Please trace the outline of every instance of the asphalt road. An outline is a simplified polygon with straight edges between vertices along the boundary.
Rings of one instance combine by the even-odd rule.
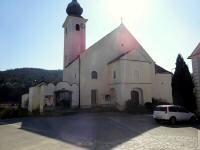
[[[58,117],[45,117],[27,118],[4,120],[0,120],[0,150],[47,150],[86,149],[98,149],[102,150],[111,149],[123,149],[127,150],[131,149],[144,150],[163,150],[167,149],[178,150],[194,150],[198,149],[198,143],[200,142],[198,138],[200,136],[198,126],[192,126],[189,124],[180,124],[172,126],[165,124],[158,124],[154,122],[151,115],[133,115],[121,113],[81,113],[73,115]]]

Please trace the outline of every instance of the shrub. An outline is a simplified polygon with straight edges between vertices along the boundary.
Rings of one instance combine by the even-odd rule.
[[[144,105],[140,105],[136,104],[133,100],[129,100],[127,101],[126,102],[126,109],[125,107],[126,112],[134,114],[139,114],[148,113],[148,112]]]
[[[39,108],[34,110],[33,110],[31,114],[29,115],[36,116],[40,116],[40,109]]]
[[[160,99],[152,98],[152,102],[153,106],[162,105],[169,105],[171,103],[167,102],[165,101],[167,100]]]
[[[5,108],[1,111],[0,116],[1,119],[5,119],[17,117],[18,115],[16,109],[10,107],[6,107],[8,108]]]
[[[18,117],[24,117],[28,116],[28,110],[23,108],[19,108],[18,107],[17,112]]]
[[[148,112],[153,112],[154,107],[152,103],[150,102],[146,102],[145,104],[145,108],[146,108]]]
[[[0,118],[2,119],[6,119],[19,117],[23,117],[28,116],[28,110],[20,108],[15,109],[17,108],[8,107],[7,108],[3,108],[0,113]]]
[[[137,106],[134,102],[133,100],[127,100],[126,102],[126,106],[125,107],[127,108],[125,108],[127,112],[131,112],[135,109],[134,108],[138,107]]]

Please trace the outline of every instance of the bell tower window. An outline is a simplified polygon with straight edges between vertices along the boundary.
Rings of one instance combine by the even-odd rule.
[[[76,24],[76,31],[80,31],[80,25],[78,24]]]

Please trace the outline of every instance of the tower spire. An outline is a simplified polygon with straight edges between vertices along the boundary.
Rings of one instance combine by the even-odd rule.
[[[69,16],[72,16],[81,17],[82,13],[83,13],[83,9],[77,1],[78,0],[72,0],[71,3],[68,4],[66,11]]]

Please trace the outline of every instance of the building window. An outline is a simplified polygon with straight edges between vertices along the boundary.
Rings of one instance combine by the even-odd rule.
[[[97,79],[98,77],[98,75],[96,71],[92,71],[91,75],[92,79]]]
[[[116,71],[113,71],[113,79],[116,79]]]
[[[76,73],[75,75],[75,80],[76,78]]]
[[[76,31],[80,31],[80,25],[78,24],[76,24]]]

